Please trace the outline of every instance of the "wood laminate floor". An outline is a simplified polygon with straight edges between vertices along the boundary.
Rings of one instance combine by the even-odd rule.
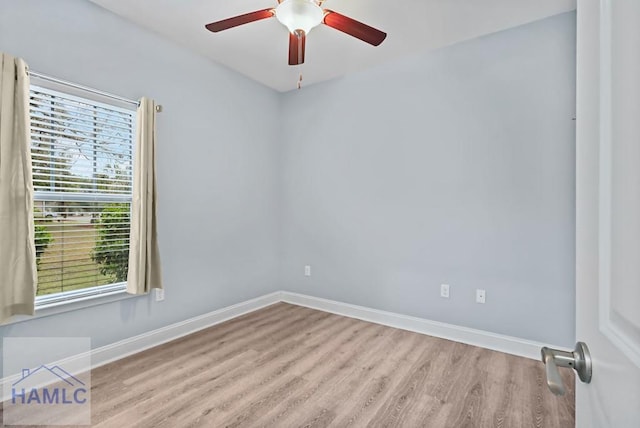
[[[143,427],[409,427],[459,428],[464,427],[574,427],[574,376],[570,370],[561,370],[568,390],[564,397],[553,396],[546,387],[543,364],[536,361],[284,303],[280,303],[96,369],[92,373],[92,421],[94,426],[114,428]]]

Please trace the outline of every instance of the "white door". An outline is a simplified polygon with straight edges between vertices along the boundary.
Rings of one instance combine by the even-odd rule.
[[[593,376],[590,384],[576,383],[576,427],[640,428],[640,0],[578,0],[577,69],[577,170],[576,337],[590,348],[593,365]]]

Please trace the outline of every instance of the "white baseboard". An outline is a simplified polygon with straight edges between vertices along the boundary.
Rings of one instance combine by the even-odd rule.
[[[540,351],[541,347],[550,345],[519,338],[425,319],[335,301],[284,291],[281,298],[283,302],[289,303],[362,320],[414,332],[446,339],[540,361]],[[554,346],[556,348],[567,350],[566,348]]]
[[[164,327],[92,350],[90,354],[91,367],[85,369],[95,368],[162,344],[279,302],[284,302],[397,328],[455,341],[536,360],[540,358],[540,349],[545,344],[509,336],[439,322],[320,298],[284,291],[278,291]],[[86,356],[84,353],[61,361],[52,362],[49,366],[58,365],[63,367]],[[3,386],[8,382],[12,384],[19,379],[20,374],[13,374],[0,379],[0,393],[4,390]],[[7,399],[2,393],[2,401]]]
[[[281,301],[388,326],[455,341],[523,357],[539,360],[541,347],[551,345],[510,336],[394,313],[296,293],[284,291],[278,291],[161,328],[108,345],[93,350],[91,354],[92,367],[94,368],[176,339]],[[567,351],[564,347],[553,346]]]

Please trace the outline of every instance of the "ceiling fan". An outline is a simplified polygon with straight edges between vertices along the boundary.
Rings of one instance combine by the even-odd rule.
[[[205,25],[209,31],[218,32],[241,25],[275,16],[277,20],[288,28],[290,33],[289,40],[289,65],[298,65],[304,63],[306,35],[315,27],[321,23],[350,35],[374,46],[379,46],[386,37],[386,33],[333,11],[321,7],[324,0],[278,0],[278,5],[274,8],[264,9],[240,15]]]

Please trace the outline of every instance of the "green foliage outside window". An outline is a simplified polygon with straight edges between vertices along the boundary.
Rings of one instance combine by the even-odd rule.
[[[100,265],[100,273],[113,278],[114,282],[123,282],[127,280],[129,249],[129,235],[130,207],[128,203],[111,203],[106,206],[101,213],[99,218],[96,223],[96,229],[98,234],[92,257],[93,261]]]
[[[41,257],[49,245],[53,240],[52,234],[49,231],[46,225],[37,223],[35,225],[35,238],[36,260],[37,265],[39,266]],[[40,210],[35,209],[35,216],[42,215]]]

